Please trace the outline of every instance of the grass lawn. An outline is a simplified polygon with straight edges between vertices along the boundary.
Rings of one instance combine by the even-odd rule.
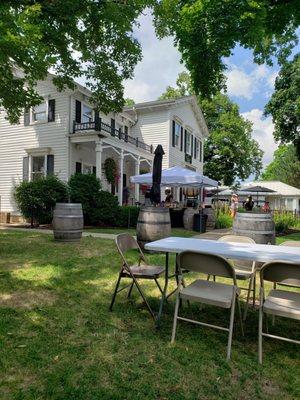
[[[120,263],[113,241],[86,237],[78,244],[55,243],[50,235],[28,232],[1,231],[0,239],[0,399],[25,400],[99,400],[144,399],[148,400],[213,399],[300,399],[300,384],[299,345],[264,339],[264,363],[261,367],[257,362],[257,331],[258,313],[251,308],[245,325],[246,337],[242,337],[237,326],[234,337],[231,362],[226,362],[227,335],[223,332],[179,322],[176,345],[170,345],[174,298],[170,299],[165,311],[161,328],[158,332],[135,291],[132,300],[127,300],[125,291],[120,293],[113,312],[109,312],[108,308]],[[186,307],[182,311],[193,318],[202,313],[204,320],[210,315],[210,321],[227,323],[228,314],[214,308],[204,307],[202,311],[196,306]],[[275,327],[270,327],[270,332],[296,337],[299,323],[278,318]],[[145,288],[153,307],[158,307],[158,292],[150,282]],[[151,263],[163,264],[163,255],[150,255]]]
[[[132,235],[136,235],[136,228],[128,228],[130,229],[124,228],[88,228],[84,230],[86,231],[84,232],[105,233],[110,234],[114,234],[125,233],[123,232],[129,233]],[[182,237],[191,237],[196,235],[199,234],[198,232],[186,230],[183,228],[172,228],[170,237],[171,236]]]

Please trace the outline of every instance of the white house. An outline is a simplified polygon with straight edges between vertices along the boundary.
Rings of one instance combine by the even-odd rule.
[[[53,173],[66,182],[74,172],[95,172],[100,179],[105,190],[110,190],[118,196],[121,204],[123,187],[129,184],[129,177],[144,171],[150,171],[153,159],[153,150],[158,143],[162,143],[165,151],[164,166],[183,165],[202,171],[203,147],[203,139],[208,133],[201,111],[193,97],[172,101],[143,103],[130,108],[125,108],[123,112],[106,115],[96,112],[90,102],[91,92],[79,84],[75,84],[75,89],[58,92],[52,81],[53,76],[49,75],[45,81],[38,82],[37,87],[38,93],[45,99],[41,105],[25,111],[18,124],[11,125],[5,117],[5,111],[0,109],[0,212],[18,214],[13,195],[15,186],[23,180],[31,180],[38,176]],[[118,165],[119,175],[118,182],[113,187],[105,180],[104,163],[108,157],[113,158]],[[131,193],[132,201],[138,201],[140,196],[139,189],[137,185]]]
[[[265,201],[269,202],[271,210],[280,210],[282,209],[291,211],[300,212],[300,189],[291,186],[279,181],[255,181],[244,184],[238,192],[240,202],[243,202],[250,193],[256,203],[257,195],[258,194],[245,191],[248,187],[259,186],[269,189],[274,191],[267,194],[262,193],[258,195],[259,205],[262,205]],[[218,193],[218,199],[224,199],[229,200],[233,192],[228,188]]]

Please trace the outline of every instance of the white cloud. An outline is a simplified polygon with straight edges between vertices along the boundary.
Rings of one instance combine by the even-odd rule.
[[[272,161],[274,152],[278,147],[274,140],[273,135],[274,126],[270,117],[264,118],[263,115],[263,111],[259,109],[252,109],[251,111],[242,113],[242,116],[248,120],[253,123],[253,138],[258,141],[260,147],[264,152],[263,163],[265,167],[268,164]]]

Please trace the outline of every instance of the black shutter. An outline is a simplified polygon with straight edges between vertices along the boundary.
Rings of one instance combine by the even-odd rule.
[[[75,171],[77,173],[81,173],[82,171],[82,163],[78,162],[76,162],[76,166]]]
[[[48,122],[52,122],[55,121],[55,99],[50,99],[48,102]]]
[[[187,132],[188,131],[184,130],[184,150],[185,154],[187,150]]]
[[[29,179],[29,157],[27,156],[25,157],[23,157],[23,181],[28,181]]]
[[[92,168],[93,174],[97,175],[96,174],[96,166],[93,166]]]
[[[24,126],[28,126],[30,123],[30,110],[28,109],[24,109]]]
[[[54,173],[54,155],[47,155],[47,175],[53,175]]]
[[[194,143],[194,138],[192,134],[191,137],[191,146],[190,151],[191,149],[190,153],[191,157],[193,157],[193,153],[194,145],[193,147]]]
[[[197,156],[197,140],[198,139],[194,138],[194,156],[195,160]]]
[[[203,156],[202,158],[203,147],[201,139],[200,141],[199,145],[200,143],[199,150],[200,150],[199,153],[199,161],[202,162]]]
[[[180,144],[180,149],[182,152],[183,148],[183,127],[181,127],[181,131]]]
[[[175,147],[175,122],[173,119],[172,124],[172,146]]]
[[[80,101],[76,100],[76,110],[75,119],[76,123],[81,123],[81,113],[82,113],[81,109],[82,105]]]
[[[95,116],[95,130],[100,131],[101,129],[101,118],[99,116],[99,112],[95,110],[94,114]]]
[[[124,128],[125,138],[125,142],[128,142],[128,126],[125,125]]]
[[[111,135],[114,136],[115,136],[115,119],[111,118]]]

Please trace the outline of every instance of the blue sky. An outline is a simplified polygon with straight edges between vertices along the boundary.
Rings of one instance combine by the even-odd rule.
[[[259,143],[264,153],[263,161],[264,165],[268,164],[272,159],[273,153],[277,146],[273,139],[273,125],[270,117],[266,118],[262,115],[264,107],[271,95],[274,87],[274,82],[279,69],[276,63],[273,67],[262,65],[258,65],[253,62],[252,52],[239,47],[234,49],[234,55],[228,59],[227,84],[227,92],[231,99],[239,105],[242,115],[253,123],[253,136]],[[165,90],[166,86],[175,84],[178,73],[184,70],[184,66],[180,62],[180,54],[174,46],[172,38],[157,39],[153,27],[150,14],[140,17],[140,27],[135,29],[134,34],[142,45],[143,53],[143,60],[136,66],[134,79],[125,82],[125,96],[132,98],[137,102],[155,100]]]

